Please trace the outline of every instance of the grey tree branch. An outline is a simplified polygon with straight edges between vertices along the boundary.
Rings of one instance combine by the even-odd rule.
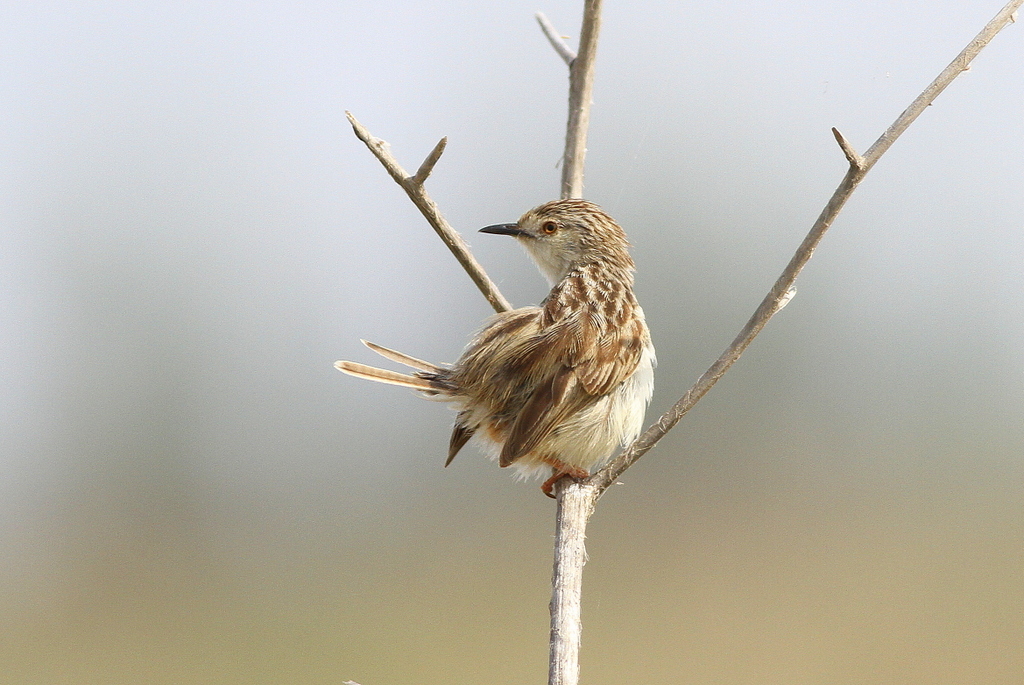
[[[447,143],[447,138],[442,138],[421,164],[415,175],[408,175],[390,152],[387,142],[371,135],[350,112],[345,112],[355,134],[378,159],[398,185],[404,189],[411,200],[459,262],[496,312],[509,311],[512,307],[473,256],[467,244],[442,216],[436,204],[425,191],[423,184],[440,158]]]
[[[561,487],[557,495],[556,533],[552,596],[550,605],[551,627],[549,658],[549,685],[577,685],[579,676],[579,654],[582,626],[581,617],[582,583],[583,568],[587,560],[585,545],[585,530],[597,500],[592,486],[568,487]],[[566,483],[567,479],[562,479],[560,483]]]

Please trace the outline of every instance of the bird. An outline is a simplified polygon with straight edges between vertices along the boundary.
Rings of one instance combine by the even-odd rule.
[[[342,360],[334,364],[339,370],[356,377],[415,389],[430,397],[451,402],[458,410],[449,444],[446,468],[472,437],[502,467],[513,467],[522,478],[551,474],[540,489],[551,498],[554,484],[564,476],[580,481],[609,460],[616,449],[633,441],[642,429],[645,412],[653,392],[656,355],[644,314],[634,294],[634,265],[624,230],[596,204],[581,198],[550,201],[524,213],[517,222],[492,225],[479,229],[481,233],[512,236],[524,247],[552,287],[541,304],[501,312],[489,319],[452,366],[437,365],[364,340],[365,345],[385,358],[416,370],[411,375]]]

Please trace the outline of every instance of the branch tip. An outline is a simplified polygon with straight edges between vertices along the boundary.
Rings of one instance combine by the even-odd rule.
[[[542,12],[538,11],[535,16],[543,32],[557,53],[562,57],[566,64],[571,66],[577,55],[569,46],[553,25]]]
[[[442,155],[447,143],[447,137],[443,137],[426,157],[414,176],[409,179],[414,185],[422,185],[433,169],[435,165]]]
[[[835,138],[851,166],[861,170],[864,166],[864,158],[856,152],[852,146],[838,129],[833,126],[832,131]]]
[[[601,0],[585,0],[583,19],[580,33],[578,54],[569,64],[569,107],[562,169],[561,198],[581,198],[583,191],[587,134],[593,94],[594,66],[601,21]]]
[[[372,137],[369,133],[355,117],[351,112],[346,110],[345,113],[357,137],[365,143],[369,143]]]

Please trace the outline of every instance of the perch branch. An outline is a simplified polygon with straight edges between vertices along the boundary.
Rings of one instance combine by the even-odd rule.
[[[423,184],[442,154],[448,139],[442,138],[422,163],[414,176],[408,175],[390,152],[386,141],[372,136],[366,128],[362,126],[350,112],[345,112],[355,134],[377,158],[396,182],[401,186],[468,274],[496,312],[510,311],[512,307],[473,256],[464,240],[447,222],[434,202],[425,191]]]
[[[597,500],[620,475],[647,452],[694,406],[732,365],[771,318],[795,295],[793,284],[832,222],[863,178],[889,147],[958,74],[969,68],[971,61],[1002,28],[1016,19],[1016,12],[1024,0],[1011,0],[861,157],[837,130],[832,131],[849,164],[848,171],[783,272],[731,345],[680,399],[624,451],[602,469],[581,482],[563,479],[555,484],[558,502],[552,601],[549,685],[578,685],[581,620],[582,569],[586,561],[585,528]],[[586,0],[578,55],[574,55],[543,15],[536,17],[547,38],[570,67],[570,97],[561,189],[562,198],[581,197],[596,47],[600,24],[600,0]],[[355,132],[409,196],[497,312],[512,308],[470,253],[462,238],[449,226],[423,188],[423,184],[443,152],[446,140],[440,140],[413,177],[408,175],[389,152],[385,141],[373,137],[351,114],[347,114]]]
[[[586,562],[585,536],[586,526],[598,498],[596,487],[562,480],[558,483],[554,566],[552,595],[550,607],[551,625],[549,660],[549,685],[576,685],[579,677],[579,653],[581,642],[581,612],[583,568]]]
[[[793,283],[843,206],[871,168],[896,139],[958,74],[965,70],[976,55],[1006,25],[1015,20],[1016,12],[1024,0],[1012,0],[996,16],[898,118],[862,158],[838,131],[832,129],[837,141],[849,163],[849,168],[843,179],[785,269],[750,319],[729,347],[686,393],[683,397],[614,460],[584,481],[576,482],[563,479],[557,484],[558,510],[552,602],[551,664],[548,685],[575,685],[578,681],[578,656],[581,621],[579,597],[581,590],[582,568],[586,560],[585,550],[580,553],[588,520],[600,496],[634,463],[655,445],[710,389],[740,356],[772,316],[782,309],[795,294]]]
[[[566,64],[570,66],[576,57],[576,53],[572,50],[545,15],[541,12],[537,12],[535,16],[542,30],[557,53],[562,57]]]
[[[973,59],[1000,30],[1013,21],[1012,17],[1024,0],[1011,0],[913,102],[860,158],[837,130],[832,130],[850,165],[849,170],[783,272],[746,325],[730,346],[686,393],[683,397],[616,458],[583,483],[597,487],[598,497],[628,468],[648,451],[699,401],[738,358],[768,321],[792,295],[793,283],[826,232],[857,186],[882,155],[909,126],[958,75],[967,69]]]

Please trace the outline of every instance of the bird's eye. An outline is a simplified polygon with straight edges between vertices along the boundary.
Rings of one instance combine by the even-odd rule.
[[[557,224],[553,221],[548,221],[543,223],[541,228],[543,232],[548,235],[552,235],[556,232],[558,228]]]

